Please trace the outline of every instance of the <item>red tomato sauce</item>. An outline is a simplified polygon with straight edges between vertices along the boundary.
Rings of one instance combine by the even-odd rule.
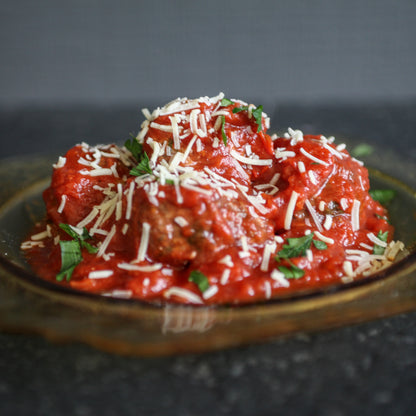
[[[145,111],[146,118],[137,137],[124,146],[108,145],[92,147],[84,143],[73,147],[54,167],[50,186],[43,194],[47,212],[45,223],[39,225],[22,247],[33,270],[42,278],[83,291],[110,296],[142,299],[146,301],[203,304],[237,304],[257,301],[363,278],[393,260],[384,253],[390,248],[393,232],[385,209],[370,197],[368,173],[362,163],[352,158],[343,147],[322,136],[308,135],[291,129],[282,137],[267,135],[268,118],[262,109],[236,100],[224,100],[221,95],[213,98],[179,99],[152,113]],[[81,257],[71,262],[63,242],[77,243]],[[60,224],[70,225],[75,237],[61,228]],[[84,231],[88,231],[87,238],[80,238]],[[95,249],[90,251],[83,241]],[[138,144],[138,152],[131,147]]]

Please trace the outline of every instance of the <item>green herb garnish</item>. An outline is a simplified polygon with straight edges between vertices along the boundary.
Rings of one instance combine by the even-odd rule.
[[[324,250],[328,248],[327,244],[323,241],[319,240],[312,240],[313,243],[316,249],[320,250]]]
[[[290,267],[283,266],[279,266],[278,268],[280,272],[282,272],[287,279],[298,279],[304,276],[305,272],[303,270],[292,264]]]
[[[199,290],[203,293],[204,292],[210,287],[208,279],[206,275],[201,272],[197,270],[192,270],[188,279],[189,281],[194,283],[198,286]]]
[[[79,243],[82,248],[86,248],[89,253],[92,254],[96,253],[99,250],[84,240],[90,239],[92,238],[88,232],[88,230],[84,227],[81,235],[76,232],[70,225],[61,223],[59,227],[63,230],[75,240]]]
[[[385,250],[385,247],[380,246],[376,244],[375,243],[373,250],[373,254],[376,255],[383,255]],[[379,231],[377,238],[384,242],[387,242],[388,236],[388,231],[385,232]]]
[[[261,105],[254,110],[253,110],[252,114],[258,126],[257,131],[258,132],[262,131],[262,120],[263,106]]]
[[[354,147],[351,151],[351,153],[354,157],[359,158],[365,156],[367,156],[373,153],[374,149],[371,145],[363,143]]]
[[[310,234],[303,237],[295,238],[288,238],[287,241],[288,244],[283,245],[283,248],[277,254],[279,259],[286,259],[295,257],[306,256],[306,250],[309,249],[313,238],[313,233]]]
[[[396,195],[396,191],[388,189],[377,189],[375,190],[370,190],[369,193],[371,197],[375,200],[379,202],[383,205],[387,205],[388,204],[393,200]]]
[[[236,107],[232,110],[232,114],[233,113],[235,114],[240,112],[242,111],[246,111],[248,110],[248,106],[244,106],[242,107]]]
[[[69,281],[75,268],[82,260],[81,248],[79,242],[76,240],[71,240],[69,241],[61,241],[59,242],[61,250],[61,267],[60,271],[56,276],[56,281],[62,281],[66,278],[67,281]]]
[[[96,253],[99,250],[84,240],[92,238],[84,226],[82,234],[78,234],[69,224],[59,224],[60,228],[73,238],[73,240],[65,241],[60,241],[61,255],[61,267],[60,272],[56,275],[56,280],[61,281],[65,279],[69,281],[75,268],[82,260],[82,248],[85,248],[88,252],[92,254]]]
[[[227,145],[227,141],[228,141],[225,131],[225,117],[223,114],[221,117],[222,122],[221,127],[221,131],[223,142],[225,146]]]
[[[132,154],[136,161],[140,161],[144,152],[143,149],[143,145],[137,141],[136,137],[135,136],[131,134],[132,138],[127,140],[124,145]]]
[[[287,241],[288,244],[283,245],[283,249],[278,252],[276,257],[276,261],[280,261],[280,259],[287,259],[297,257],[301,257],[306,255],[306,250],[310,249],[312,242],[317,250],[324,250],[328,248],[325,242],[318,240],[313,239],[313,233],[301,237],[295,238],[288,238]]]
[[[138,164],[132,169],[130,170],[130,174],[134,176],[140,176],[146,174],[152,174],[152,170],[150,167],[150,162],[149,158],[145,152],[143,152],[142,157]]]
[[[132,154],[138,163],[135,167],[130,170],[130,174],[134,176],[140,176],[146,174],[152,174],[152,170],[149,163],[149,158],[146,153],[143,149],[143,145],[137,141],[137,140],[133,135],[131,139],[126,141],[124,145]]]
[[[226,98],[223,98],[221,101],[221,106],[226,107],[230,105],[234,104],[234,102]]]

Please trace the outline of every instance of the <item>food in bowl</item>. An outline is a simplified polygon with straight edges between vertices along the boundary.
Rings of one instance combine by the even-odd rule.
[[[394,230],[385,207],[369,194],[368,170],[348,153],[344,144],[335,144],[334,138],[307,134],[290,128],[282,137],[267,134],[270,122],[262,107],[227,98],[222,93],[215,97],[179,98],[153,111],[143,110],[145,119],[138,134],[121,146],[115,144],[92,146],[82,143],[72,148],[54,164],[51,184],[43,193],[47,213],[46,218],[21,245],[27,259],[36,274],[43,278],[74,289],[107,296],[139,299],[156,303],[219,304],[240,304],[260,301],[365,278],[392,263],[404,245],[393,239]]]

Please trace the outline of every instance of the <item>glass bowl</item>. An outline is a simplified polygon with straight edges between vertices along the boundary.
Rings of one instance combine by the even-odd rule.
[[[324,289],[302,292],[290,297],[282,297],[263,302],[239,306],[213,306],[156,305],[130,299],[118,299],[83,293],[42,280],[33,274],[22,256],[20,245],[35,222],[41,219],[45,212],[41,194],[48,185],[52,164],[57,160],[57,155],[1,160],[0,169],[1,190],[0,198],[0,329],[8,331],[40,334],[51,340],[84,342],[107,351],[151,356],[204,351],[263,341],[275,337],[336,327],[388,316],[416,309],[416,194],[409,186],[416,186],[412,173],[415,166],[387,152],[375,152],[366,165],[383,167],[383,172],[394,172],[396,178],[406,181],[408,185],[377,170],[369,168],[372,188],[393,188],[398,194],[389,207],[392,222],[396,228],[396,237],[406,244],[406,254],[392,266],[365,279],[347,284],[337,284]]]

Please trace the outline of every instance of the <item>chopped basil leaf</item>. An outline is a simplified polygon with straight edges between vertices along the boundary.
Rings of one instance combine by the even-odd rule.
[[[303,237],[295,238],[288,238],[287,240],[288,244],[283,245],[283,249],[278,252],[276,258],[275,256],[276,261],[280,261],[282,259],[287,259],[297,257],[302,257],[306,255],[306,250],[310,249],[312,241],[316,249],[320,250],[324,250],[328,248],[325,242],[318,240],[313,240],[313,234],[310,234]]]
[[[189,279],[187,279],[191,282],[194,282],[202,293],[204,292],[210,287],[208,279],[206,275],[201,272],[197,270],[193,270],[190,274]]]
[[[263,106],[261,105],[254,110],[253,110],[252,114],[258,126],[257,132],[263,131],[262,130],[262,120]]]
[[[61,255],[61,267],[60,272],[56,275],[56,280],[61,281],[65,279],[69,281],[76,266],[82,261],[81,248],[78,240],[71,240],[67,241],[60,241]]]
[[[137,139],[133,136],[132,135],[132,139],[126,141],[124,145],[132,154],[134,158],[138,161],[140,161],[144,152],[143,151],[143,145],[137,141]]]
[[[287,279],[298,279],[304,276],[305,272],[301,269],[294,265],[289,266],[291,267],[279,266],[278,268],[284,275]]]
[[[86,242],[81,240],[80,242],[81,246],[82,247],[86,249],[90,254],[94,254],[98,252],[98,248],[93,246],[90,244]]]
[[[89,233],[86,227],[83,228],[83,230],[82,235],[78,234],[71,226],[67,224],[62,223],[58,226],[63,230],[80,244],[81,247],[86,248],[89,253],[92,254],[96,253],[99,249],[84,241],[92,238]]]
[[[376,255],[380,255],[384,254],[385,248],[375,244],[373,250],[373,254]],[[387,242],[388,236],[388,231],[382,233],[382,231],[379,231],[377,238],[384,242]]]
[[[75,239],[79,239],[81,236],[76,232],[72,229],[70,225],[62,223],[61,224],[60,222],[59,227],[63,230],[69,235],[73,238]],[[88,231],[87,232],[88,234]]]
[[[309,249],[313,238],[313,234],[310,234],[303,237],[295,238],[288,238],[287,240],[288,244],[283,245],[283,248],[277,253],[279,258],[286,259],[295,257],[306,256],[306,250]]]
[[[248,110],[248,106],[244,106],[242,107],[236,107],[231,111],[235,114],[238,113],[242,111],[246,111]]]
[[[149,158],[146,153],[143,149],[143,145],[137,141],[137,140],[134,136],[132,139],[125,142],[125,147],[131,152],[133,156],[138,162],[137,166],[130,170],[130,174],[134,176],[140,176],[146,174],[153,174],[149,164]]]
[[[396,194],[396,191],[388,189],[377,189],[375,190],[370,190],[369,193],[371,197],[375,200],[379,202],[383,205],[386,205],[391,202],[394,198]]]
[[[223,142],[226,147],[227,144],[227,137],[225,131],[225,117],[223,114],[221,117],[222,123],[221,127],[221,131]]]
[[[92,238],[85,226],[80,236],[70,225],[62,223],[58,226],[74,239],[72,240],[60,241],[61,255],[61,269],[55,280],[62,281],[65,277],[68,282],[72,275],[74,269],[82,260],[82,248],[84,248],[91,254],[97,253],[98,248],[93,246],[84,240]]]
[[[146,174],[152,174],[152,170],[149,163],[149,158],[145,152],[143,152],[142,157],[137,166],[130,170],[130,174],[134,176],[140,176]]]
[[[59,226],[64,231],[73,238],[79,240],[83,241],[87,239],[91,239],[92,238],[89,233],[85,226],[84,228],[81,235],[76,232],[69,224],[60,223]]]
[[[312,240],[313,243],[316,249],[320,250],[324,250],[328,248],[326,243],[324,241],[318,240]]]
[[[357,158],[365,156],[367,156],[373,153],[374,149],[371,145],[364,143],[363,143],[354,147],[351,152],[352,155]]]
[[[234,104],[233,101],[230,100],[226,98],[223,98],[221,101],[221,106],[226,107],[230,105]]]

